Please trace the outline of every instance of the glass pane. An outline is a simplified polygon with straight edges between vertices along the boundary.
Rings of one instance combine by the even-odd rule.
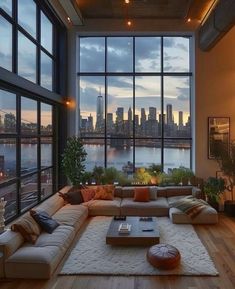
[[[51,134],[53,133],[52,120],[52,105],[44,104],[46,103],[41,103],[41,134],[46,135]]]
[[[37,170],[37,146],[38,148],[37,139],[35,138],[24,138],[22,139],[21,140],[21,174],[23,175]]]
[[[44,169],[42,168],[52,166],[52,151],[53,139],[48,137],[47,138],[43,137],[42,139],[41,137],[41,169]]]
[[[191,40],[187,37],[164,37],[163,42],[164,60],[163,58],[164,66],[164,72],[189,72],[190,68],[189,46],[189,40]]]
[[[157,137],[161,136],[161,130],[160,126],[159,117],[161,117],[161,81],[159,76],[144,76],[146,77],[139,76],[141,77],[136,77],[135,82],[136,89],[135,92],[135,133],[137,137]]]
[[[83,72],[104,72],[105,70],[105,38],[103,37],[81,37],[80,40],[80,71]]]
[[[34,205],[37,204],[38,200],[38,185],[37,174],[32,175],[32,176],[22,179],[21,184],[20,193],[21,207],[21,211],[26,211],[24,210],[28,209]]]
[[[165,107],[164,112],[165,116],[164,137],[191,137],[190,111],[190,77],[175,77],[168,76],[164,78],[164,95],[165,93],[164,99]]]
[[[1,37],[0,46],[0,66],[10,71],[12,71],[12,25],[1,16],[0,17],[0,33]]]
[[[108,95],[107,100],[108,104],[107,109],[107,133],[109,137],[129,137],[133,135],[133,78],[128,76],[126,77],[115,77],[112,76],[107,78],[108,87],[107,88]]]
[[[80,80],[80,130],[83,137],[104,137],[105,119],[105,115],[104,117],[105,109],[105,97],[104,93],[105,89],[105,81],[104,77],[89,76],[87,77],[81,77]]]
[[[51,195],[53,194],[53,180],[52,173],[53,175],[52,169],[48,169],[41,172],[41,197],[42,199],[46,198]]]
[[[36,38],[36,5],[34,1],[30,0],[18,0],[18,24],[19,24],[30,34],[35,38]]]
[[[46,49],[52,54],[53,36],[53,26],[52,24],[45,14],[41,11],[41,45]]]
[[[107,68],[108,72],[132,72],[133,70],[133,38],[131,37],[108,37],[107,40]]]
[[[181,166],[188,168],[190,168],[190,161],[191,141],[189,140],[183,140],[165,139],[164,146],[164,171],[168,173],[168,169],[178,168]]]
[[[37,134],[37,102],[28,98],[22,97],[21,98],[21,133],[24,134]]]
[[[153,164],[157,165],[161,165],[161,140],[153,139],[136,139],[135,142],[135,168],[147,168],[151,165]]]
[[[123,172],[128,175],[134,174],[133,173],[133,143],[132,139],[108,139],[107,142],[107,167],[114,167],[118,170]]]
[[[99,166],[104,167],[104,139],[96,139],[92,138],[94,139],[83,139],[84,148],[87,153],[87,155],[85,163],[86,167],[86,171],[92,171],[95,166]]]
[[[18,74],[23,77],[33,82],[36,82],[36,46],[26,37],[22,34],[23,33],[18,32]]]
[[[17,214],[17,186],[16,184],[12,184],[5,187],[0,188],[0,194],[1,198],[3,197],[5,201],[7,201],[5,208],[5,212],[4,216],[6,221],[13,217]]]
[[[16,131],[16,95],[6,91],[0,89],[0,133],[15,133]]]
[[[0,8],[1,8],[7,13],[11,16],[12,16],[12,0],[1,0],[0,3]]]
[[[41,86],[48,89],[52,91],[52,76],[53,72],[52,63],[53,63],[51,58],[45,54],[45,53],[41,51]]]
[[[14,178],[16,175],[16,139],[0,139],[0,183],[2,183],[7,180]]]
[[[160,72],[161,70],[161,38],[159,37],[136,37],[135,40],[135,68],[136,72]]]

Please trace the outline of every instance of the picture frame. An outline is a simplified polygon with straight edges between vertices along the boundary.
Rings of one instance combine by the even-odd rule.
[[[214,152],[213,154],[213,149],[216,143],[222,143],[228,147],[229,150],[230,132],[230,117],[208,117],[208,159],[215,159]]]

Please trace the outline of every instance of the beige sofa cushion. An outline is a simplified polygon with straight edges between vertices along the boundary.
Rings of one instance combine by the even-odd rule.
[[[16,251],[5,263],[5,274],[7,278],[26,278],[45,279],[49,278],[55,269],[59,262],[62,256],[65,252],[63,249],[57,246],[37,247],[23,246]]]
[[[89,214],[91,216],[109,216],[120,215],[120,209],[121,199],[119,198],[114,198],[114,200],[92,200],[82,204],[88,208]]]
[[[176,208],[170,208],[169,212],[169,216],[172,222],[172,223],[179,224],[214,224],[218,223],[218,214],[216,210],[209,206],[204,209],[193,219],[192,219],[187,215],[178,209]]]
[[[174,186],[170,187],[166,187],[167,191],[167,197],[180,196],[192,195],[192,187],[190,186]]]
[[[52,234],[51,234],[44,232],[41,234],[34,245],[36,247],[59,246],[58,247],[65,249],[69,248],[68,247],[68,244],[71,243],[75,235],[75,231],[72,226],[60,225],[54,230]]]
[[[77,230],[81,227],[88,215],[88,209],[82,205],[73,205],[67,204],[58,211],[53,215],[53,219],[54,219],[58,222],[63,225],[71,226],[75,228]]]
[[[153,201],[145,202],[134,202],[132,198],[126,198],[122,199],[121,206],[121,215],[132,216],[168,216],[169,208],[166,198],[160,197],[158,197],[157,200]]]
[[[61,197],[60,197],[58,193],[57,193],[52,196],[36,207],[33,209],[38,210],[45,211],[51,216],[63,206],[64,206],[64,199]],[[63,192],[66,192],[70,187],[68,186],[63,189]]]

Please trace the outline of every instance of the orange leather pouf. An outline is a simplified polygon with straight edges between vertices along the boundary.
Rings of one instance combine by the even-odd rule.
[[[178,249],[171,245],[165,244],[158,244],[149,248],[148,252],[147,253],[147,259],[151,265],[157,268],[167,270],[173,269],[179,265],[181,256],[180,255],[180,251],[179,253]]]

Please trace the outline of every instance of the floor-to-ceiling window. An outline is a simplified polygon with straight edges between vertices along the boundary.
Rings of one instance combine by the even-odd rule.
[[[86,165],[87,170],[92,170],[94,166],[115,167],[120,170],[128,172],[140,167],[147,167],[154,163],[160,165],[164,171],[173,168],[182,166],[191,168],[191,93],[192,73],[190,63],[191,54],[190,45],[191,38],[187,36],[112,37],[79,37],[79,69],[78,73],[79,91],[79,128],[88,154]]]
[[[18,216],[55,192],[58,186],[58,160],[60,155],[58,138],[60,132],[58,128],[59,114],[63,108],[60,93],[64,93],[63,88],[64,78],[61,73],[62,59],[65,59],[65,50],[61,48],[65,45],[65,29],[45,1],[33,0],[0,0],[0,65],[1,69],[0,80],[0,198],[7,200],[5,218],[7,222]],[[5,77],[10,73],[13,79]]]

